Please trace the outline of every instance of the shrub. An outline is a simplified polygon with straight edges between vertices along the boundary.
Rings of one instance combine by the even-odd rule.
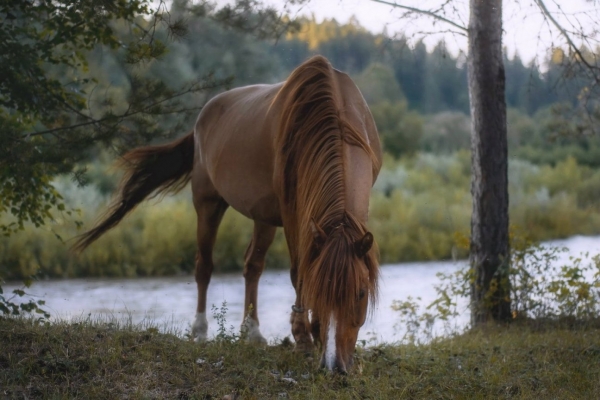
[[[194,268],[196,219],[189,192],[185,190],[176,196],[145,202],[113,229],[77,257],[68,252],[69,241],[79,233],[79,223],[89,230],[98,213],[106,207],[108,199],[94,184],[82,189],[69,180],[61,179],[56,182],[64,196],[67,208],[81,209],[80,214],[70,216],[64,211],[52,212],[56,217],[52,224],[36,229],[28,228],[0,241],[0,257],[5,279],[20,279],[40,272],[42,277],[67,277],[108,276],[121,277],[170,275],[191,272]],[[387,154],[384,158],[384,167],[374,187],[371,198],[369,226],[378,242],[383,263],[464,258],[468,252],[454,243],[456,233],[468,237],[471,209],[470,186],[470,156],[468,152],[459,152],[451,155],[418,154],[409,159],[397,160]],[[538,166],[525,161],[509,160],[510,219],[528,239],[536,241],[567,237],[576,234],[600,234],[600,206],[594,195],[600,191],[600,172],[578,164],[571,158],[553,166]],[[242,270],[244,254],[252,235],[253,223],[233,210],[227,210],[219,230],[214,255],[216,270],[221,272]],[[287,268],[289,264],[286,243],[280,228],[267,255],[267,268]]]
[[[511,240],[511,264],[509,276],[511,287],[511,301],[513,319],[557,320],[565,320],[585,322],[594,320],[600,313],[600,255],[581,254],[577,257],[564,257],[568,249],[557,247],[534,244],[520,236]],[[457,333],[466,328],[457,326],[455,319],[469,310],[470,285],[472,281],[472,269],[467,265],[453,273],[438,273],[439,282],[435,287],[438,297],[423,308],[418,299],[394,300],[392,308],[399,312],[399,323],[407,330],[403,340],[413,343],[418,343],[429,340],[435,336],[434,327],[442,323],[446,334]]]

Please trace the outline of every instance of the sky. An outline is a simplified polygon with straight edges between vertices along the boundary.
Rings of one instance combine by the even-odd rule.
[[[327,18],[334,18],[339,22],[347,22],[351,17],[355,17],[361,25],[375,33],[380,33],[385,29],[389,36],[403,33],[417,40],[426,35],[425,42],[430,48],[443,38],[452,53],[456,54],[461,51],[466,51],[467,45],[466,37],[450,32],[432,35],[426,33],[431,32],[457,30],[451,26],[428,17],[422,17],[410,20],[402,17],[405,11],[369,0],[312,0],[300,7],[290,5],[287,0],[264,0],[262,1],[292,15],[314,15],[318,21]],[[541,13],[534,0],[504,0],[503,10],[505,34],[504,43],[511,57],[516,53],[527,62],[537,58],[540,62],[544,60],[549,48],[556,44],[565,42],[556,34],[556,29],[544,22]],[[581,26],[586,31],[600,30],[600,2],[596,0],[544,0],[547,6],[561,24],[569,28]],[[451,0],[450,4],[455,7],[455,11],[447,17],[465,28],[468,24],[468,0]],[[396,0],[397,3],[422,9],[434,9],[445,1],[439,0]],[[560,15],[557,11],[561,8],[568,16]],[[218,0],[222,4],[230,0]],[[600,35],[596,33],[596,38],[600,40]],[[585,16],[586,11],[592,15]]]

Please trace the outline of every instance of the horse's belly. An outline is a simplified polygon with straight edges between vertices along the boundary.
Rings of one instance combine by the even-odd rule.
[[[261,182],[246,176],[243,180],[232,176],[227,177],[228,174],[222,174],[226,176],[215,177],[214,182],[216,188],[219,193],[231,207],[250,219],[257,220],[270,225],[277,226],[282,226],[282,221],[278,198],[272,189],[272,185],[265,182]]]
[[[272,225],[281,226],[281,216],[278,198],[273,187],[273,173],[274,163],[272,125],[271,119],[266,116],[273,97],[277,92],[279,86],[255,86],[227,92],[212,100],[205,107],[196,125],[197,136],[199,140],[198,155],[202,165],[220,196],[233,208],[249,218]]]

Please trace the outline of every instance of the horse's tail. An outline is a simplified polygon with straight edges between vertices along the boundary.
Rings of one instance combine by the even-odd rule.
[[[162,194],[175,193],[181,190],[189,181],[193,165],[194,149],[194,142],[193,131],[185,136],[165,145],[148,146],[134,149],[124,155],[119,167],[125,168],[125,173],[121,181],[118,195],[99,222],[94,228],[79,236],[72,249],[77,252],[82,251],[107,231],[115,226],[144,199]]]

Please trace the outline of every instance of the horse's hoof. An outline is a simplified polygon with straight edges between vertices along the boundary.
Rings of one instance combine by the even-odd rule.
[[[313,353],[315,348],[313,343],[311,342],[297,342],[294,350],[297,352],[305,354],[307,356],[311,356]]]
[[[205,343],[207,340],[207,335],[205,334],[197,334],[199,335],[195,335],[194,340],[195,343]]]
[[[247,342],[249,343],[261,345],[266,345],[267,341],[262,335],[259,328],[259,324],[255,321],[248,317],[247,317],[241,328],[242,337],[245,337]]]
[[[247,341],[249,343],[256,345],[267,345],[267,340],[259,333],[257,334],[248,336]]]
[[[205,313],[197,313],[194,322],[193,321],[191,332],[195,342],[198,343],[202,343],[207,341],[208,324]]]

